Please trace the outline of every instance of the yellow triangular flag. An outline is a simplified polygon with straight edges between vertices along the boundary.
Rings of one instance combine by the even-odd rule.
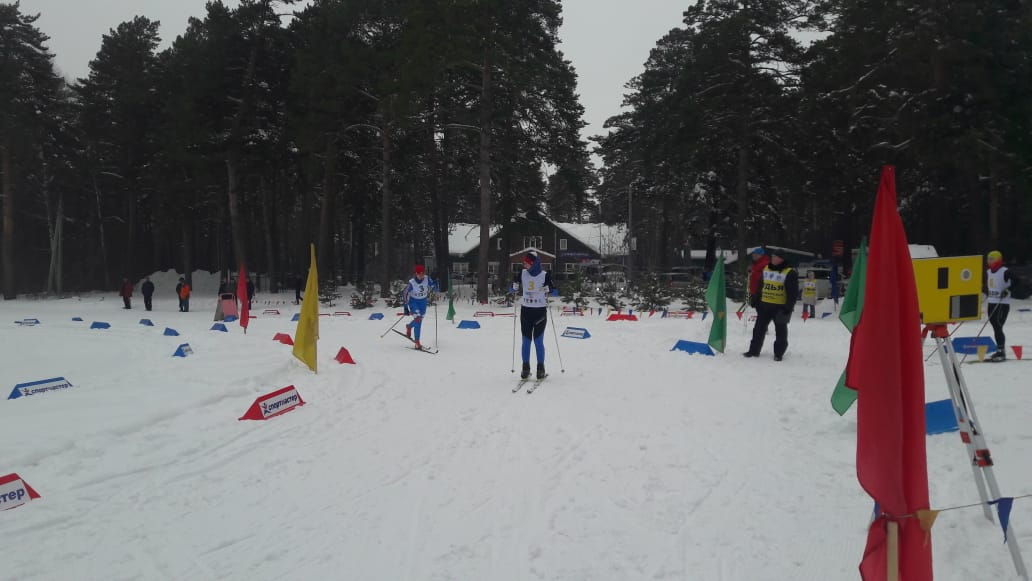
[[[930,539],[930,532],[940,511],[939,510],[924,509],[916,511],[916,514],[919,520],[922,530],[926,532],[925,541],[925,545],[926,547]]]
[[[987,345],[977,345],[977,355],[979,361],[984,361],[987,353],[987,349],[988,349]]]
[[[317,373],[317,342],[319,337],[318,284],[318,278],[315,249],[314,244],[311,244],[311,263],[303,298],[303,303],[296,328],[293,355],[307,365],[312,371]]]

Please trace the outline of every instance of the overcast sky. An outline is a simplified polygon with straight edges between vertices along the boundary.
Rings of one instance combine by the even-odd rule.
[[[619,112],[626,82],[641,72],[650,50],[667,31],[681,24],[681,12],[693,2],[688,0],[563,0],[562,51],[574,65],[579,75],[578,93],[585,108],[585,137],[601,133],[604,120]],[[56,67],[68,78],[77,78],[87,75],[88,64],[100,48],[101,36],[121,23],[139,14],[161,22],[162,48],[167,47],[185,28],[189,16],[202,16],[206,0],[21,0],[21,10],[27,14],[41,13],[37,26],[50,37],[49,49],[55,54]],[[236,7],[238,0],[223,0],[226,5]]]

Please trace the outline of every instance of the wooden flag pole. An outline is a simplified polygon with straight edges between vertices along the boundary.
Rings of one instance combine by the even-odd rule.
[[[895,521],[889,521],[887,524],[888,529],[887,540],[888,545],[887,564],[887,581],[899,581],[899,524]]]

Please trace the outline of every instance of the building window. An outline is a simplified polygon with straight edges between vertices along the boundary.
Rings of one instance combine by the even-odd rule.
[[[568,249],[568,240],[565,238],[561,238],[559,241],[559,249],[564,251]]]
[[[469,264],[466,262],[452,262],[452,270],[453,274],[458,275],[464,275],[468,274],[469,270]]]
[[[552,269],[552,263],[550,262],[542,262],[541,265],[542,265],[542,269],[546,271],[551,271]]]
[[[496,239],[496,249],[498,250],[502,250],[502,240],[500,237]]]
[[[499,270],[499,262],[496,261],[488,263],[488,273],[491,275],[497,275]]]
[[[511,273],[517,274],[521,272],[522,270],[522,263],[511,263],[510,267]]]
[[[563,272],[566,273],[574,273],[576,269],[576,264],[572,262],[567,262],[563,264]]]
[[[525,248],[531,247],[533,248],[540,249],[543,245],[543,236],[527,236],[523,238]]]

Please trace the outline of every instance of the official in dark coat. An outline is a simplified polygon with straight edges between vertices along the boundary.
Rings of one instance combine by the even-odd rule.
[[[780,250],[773,250],[770,262],[763,270],[759,294],[752,296],[752,306],[758,311],[749,350],[742,355],[746,357],[758,357],[761,351],[769,325],[773,320],[775,328],[774,361],[781,361],[788,347],[788,326],[799,291],[797,271],[788,264]]]

